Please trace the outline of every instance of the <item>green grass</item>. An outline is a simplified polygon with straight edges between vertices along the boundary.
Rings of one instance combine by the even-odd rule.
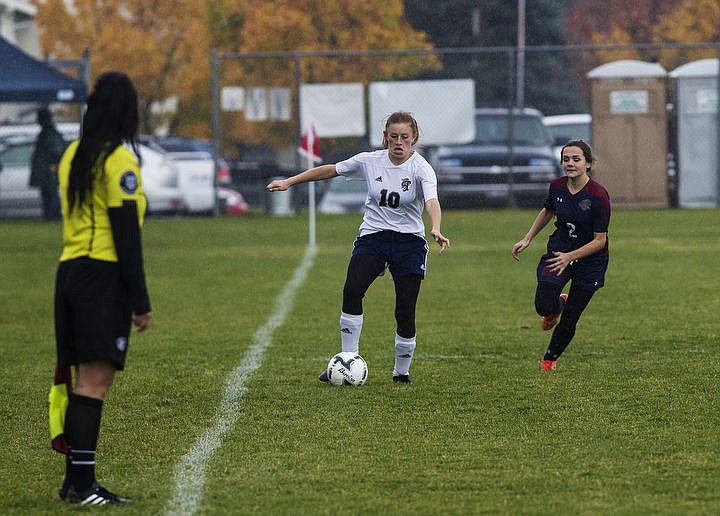
[[[550,336],[541,330],[533,306],[536,261],[545,246],[546,230],[516,263],[509,253],[533,220],[534,211],[444,212],[443,232],[454,244],[444,257],[432,253],[418,308],[418,343],[410,387],[392,384],[394,291],[387,277],[378,279],[367,294],[361,350],[369,365],[369,381],[361,388],[329,388],[315,379],[329,357],[339,350],[338,324],[342,283],[359,216],[318,216],[318,254],[284,324],[276,330],[261,367],[247,381],[237,421],[209,462],[199,514],[717,514],[720,510],[719,354],[720,343],[720,210],[614,211],[610,232],[611,260],[606,285],[593,299],[555,373],[541,375],[537,365]],[[137,499],[123,514],[162,514],[175,491],[174,467],[212,422],[229,373],[239,365],[256,332],[272,313],[278,296],[302,259],[307,241],[307,217],[272,218],[255,214],[239,219],[148,219],[144,237],[147,275],[155,313],[154,328],[131,339],[127,370],[120,373],[106,403],[98,459],[98,477],[110,488]],[[58,224],[0,221],[0,349],[2,353],[0,396],[2,514],[60,514],[69,509],[54,498],[63,474],[63,458],[50,450],[46,418],[46,400],[54,362],[52,294],[60,240]]]

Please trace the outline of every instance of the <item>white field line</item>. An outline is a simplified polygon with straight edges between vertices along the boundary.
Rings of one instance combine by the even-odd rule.
[[[297,289],[302,284],[313,264],[316,253],[316,247],[312,245],[308,247],[301,263],[295,271],[293,278],[287,283],[276,301],[275,309],[263,326],[256,331],[252,345],[248,348],[239,365],[228,376],[223,394],[212,424],[203,434],[198,437],[191,450],[180,460],[175,469],[175,489],[172,497],[165,506],[165,515],[189,515],[197,513],[202,501],[207,466],[214,453],[222,444],[223,437],[237,422],[244,396],[247,391],[245,384],[251,374],[261,366],[264,354],[272,342],[272,335],[275,329],[282,325],[292,306]]]

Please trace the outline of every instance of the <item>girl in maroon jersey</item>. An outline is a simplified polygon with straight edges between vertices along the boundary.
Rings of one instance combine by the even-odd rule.
[[[561,151],[562,165],[567,176],[555,180],[550,184],[549,191],[543,207],[523,239],[513,246],[512,257],[519,261],[519,254],[527,248],[534,237],[554,218],[556,229],[548,238],[547,251],[541,258],[537,268],[537,286],[535,300],[536,311],[542,317],[541,326],[545,331],[555,328],[549,345],[541,362],[542,371],[555,370],[557,360],[572,340],[580,316],[596,291],[604,285],[604,278],[608,263],[608,229],[611,209],[609,196],[605,188],[588,176],[594,159],[591,147],[582,140],[572,140],[565,144]],[[562,292],[565,285],[571,282],[568,294]]]

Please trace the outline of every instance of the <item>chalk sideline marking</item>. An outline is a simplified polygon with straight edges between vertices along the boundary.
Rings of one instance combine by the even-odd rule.
[[[264,353],[272,343],[272,335],[275,329],[282,325],[292,306],[297,289],[302,284],[314,262],[317,247],[309,246],[292,279],[287,283],[276,301],[275,309],[263,326],[258,329],[254,335],[252,344],[245,353],[240,363],[228,376],[223,394],[212,424],[205,432],[198,437],[192,448],[180,461],[175,469],[175,491],[165,508],[165,515],[190,515],[196,513],[202,501],[207,465],[213,454],[221,445],[224,436],[237,422],[244,396],[247,390],[244,384],[252,373],[261,366]]]

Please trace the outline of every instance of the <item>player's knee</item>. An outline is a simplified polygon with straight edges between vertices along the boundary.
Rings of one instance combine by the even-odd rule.
[[[552,314],[557,311],[557,302],[553,303],[553,300],[543,299],[535,299],[535,307],[537,314],[544,317]]]

